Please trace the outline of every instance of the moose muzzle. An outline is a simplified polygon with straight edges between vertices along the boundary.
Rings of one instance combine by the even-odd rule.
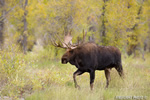
[[[62,63],[63,64],[67,64],[68,62],[67,58],[62,58],[61,64]]]

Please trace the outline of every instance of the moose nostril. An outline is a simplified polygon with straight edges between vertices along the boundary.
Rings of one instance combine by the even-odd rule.
[[[67,63],[67,58],[62,58],[62,62],[63,64]]]

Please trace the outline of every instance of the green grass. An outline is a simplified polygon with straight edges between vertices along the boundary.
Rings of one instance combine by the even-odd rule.
[[[33,92],[30,96],[26,97],[26,100],[114,100],[116,96],[146,96],[148,100],[150,99],[149,95],[150,91],[150,69],[149,64],[150,66],[150,59],[148,55],[146,58],[148,60],[144,61],[142,59],[130,57],[130,58],[123,59],[123,66],[125,74],[125,79],[123,80],[120,78],[116,70],[112,68],[111,75],[111,81],[108,89],[105,89],[106,82],[105,78],[104,73],[103,71],[96,71],[96,78],[94,84],[94,90],[92,91],[90,90],[89,81],[89,75],[90,74],[86,73],[78,77],[77,78],[78,83],[81,87],[81,89],[79,90],[74,88],[74,86],[72,76],[73,72],[77,69],[75,67],[69,64],[65,65],[63,65],[58,61],[47,61],[37,62],[37,68],[39,71],[43,70],[43,74],[47,74],[46,73],[48,69],[50,72],[49,76],[48,76],[51,81],[47,86],[45,86],[43,90],[38,90]]]
[[[147,100],[149,100],[150,98],[149,94],[150,92],[150,56],[148,53],[145,57],[147,61],[144,61],[140,58],[126,57],[128,58],[122,57],[122,62],[125,75],[125,79],[123,80],[120,78],[116,70],[112,68],[111,75],[111,81],[108,89],[105,89],[106,81],[103,71],[96,71],[96,76],[94,84],[94,89],[92,92],[90,89],[90,78],[88,73],[84,73],[83,75],[77,77],[77,81],[81,88],[80,90],[76,89],[75,89],[73,81],[73,73],[77,70],[76,67],[69,64],[61,64],[60,60],[50,60],[49,55],[47,54],[43,55],[44,51],[41,53],[43,54],[29,53],[26,55],[16,53],[16,54],[11,53],[7,52],[1,53],[1,57],[0,62],[1,60],[0,75],[0,97],[7,96],[14,99],[23,98],[25,98],[25,100],[115,100],[116,95],[117,96],[147,96]]]

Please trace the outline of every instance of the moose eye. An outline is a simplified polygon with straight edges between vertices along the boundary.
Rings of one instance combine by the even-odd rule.
[[[71,50],[68,52],[72,54],[73,52],[73,50]]]

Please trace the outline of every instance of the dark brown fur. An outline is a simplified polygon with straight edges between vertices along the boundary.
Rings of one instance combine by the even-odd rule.
[[[75,87],[78,87],[79,89],[79,86],[76,81],[76,76],[79,75],[83,74],[85,72],[89,72],[90,74],[90,83],[91,89],[93,89],[93,85],[95,77],[95,70],[105,70],[105,74],[107,82],[106,83],[106,88],[108,87],[110,79],[110,69],[114,67],[118,72],[120,76],[123,76],[123,70],[121,60],[121,54],[119,49],[115,47],[111,46],[99,46],[96,44],[92,42],[88,42],[81,45],[74,49],[69,49],[62,57],[62,63],[65,64],[68,62],[71,64],[76,66],[78,71],[74,72],[73,77],[75,85]]]

